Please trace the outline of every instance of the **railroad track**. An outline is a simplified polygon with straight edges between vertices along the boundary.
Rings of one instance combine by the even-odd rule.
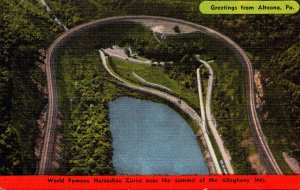
[[[171,18],[151,16],[123,16],[119,17],[111,17],[94,21],[80,25],[69,30],[64,33],[54,41],[47,51],[46,60],[47,81],[48,89],[48,96],[49,102],[47,118],[47,124],[42,153],[37,174],[44,175],[49,172],[51,163],[57,120],[57,96],[55,74],[53,67],[55,64],[55,57],[56,51],[66,43],[71,37],[88,30],[92,30],[93,28],[102,26],[107,24],[125,21],[138,22],[142,20],[157,21],[165,21],[188,26],[198,30],[200,32],[208,35],[220,41],[233,51],[244,66],[246,79],[246,85],[247,107],[248,119],[254,141],[266,167],[269,174],[283,174],[273,156],[271,151],[266,141],[258,119],[255,106],[254,91],[253,71],[251,62],[242,48],[237,45],[236,43],[226,36],[207,27],[181,20]]]

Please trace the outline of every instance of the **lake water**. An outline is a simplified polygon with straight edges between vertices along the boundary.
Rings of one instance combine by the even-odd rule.
[[[113,138],[113,163],[117,174],[209,174],[208,169],[202,153],[198,144],[195,136],[185,120],[175,111],[167,105],[156,103],[151,101],[138,99],[129,97],[121,97],[109,103],[110,128]]]

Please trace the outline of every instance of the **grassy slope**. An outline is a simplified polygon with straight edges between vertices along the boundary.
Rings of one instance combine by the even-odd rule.
[[[199,106],[198,96],[197,92],[193,91],[182,86],[179,81],[170,78],[164,71],[163,67],[159,66],[153,66],[137,64],[132,63],[113,58],[111,62],[111,64],[115,71],[122,76],[122,77],[127,79],[132,82],[139,83],[139,81],[134,77],[135,76],[131,73],[134,72],[148,82],[159,84],[168,88],[174,91],[176,95],[178,95],[189,102],[192,106],[198,108]]]

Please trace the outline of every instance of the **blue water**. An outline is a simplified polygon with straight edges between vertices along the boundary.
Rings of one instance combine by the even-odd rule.
[[[110,128],[113,138],[113,163],[117,174],[208,174],[208,168],[201,152],[195,136],[185,120],[175,111],[166,105],[156,103],[151,101],[138,99],[129,97],[121,97],[109,103]]]

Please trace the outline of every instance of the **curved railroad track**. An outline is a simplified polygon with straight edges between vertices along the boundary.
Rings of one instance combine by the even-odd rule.
[[[243,49],[236,44],[236,43],[226,36],[207,27],[181,20],[171,18],[151,16],[122,16],[120,17],[111,17],[94,21],[80,25],[69,30],[64,33],[54,41],[47,51],[46,60],[47,83],[48,87],[48,95],[49,103],[47,117],[47,124],[41,157],[38,169],[38,174],[43,175],[47,174],[49,172],[53,151],[54,140],[57,121],[57,111],[58,107],[57,102],[57,95],[55,73],[53,67],[55,64],[55,57],[56,51],[66,43],[70,37],[77,35],[77,34],[103,25],[125,21],[136,22],[140,20],[148,20],[153,21],[157,20],[175,23],[185,25],[195,29],[200,32],[208,35],[222,42],[235,53],[238,58],[242,63],[245,69],[246,83],[247,109],[249,125],[252,132],[253,139],[269,174],[283,174],[273,156],[271,151],[267,143],[258,119],[255,106],[255,96],[252,64]]]

